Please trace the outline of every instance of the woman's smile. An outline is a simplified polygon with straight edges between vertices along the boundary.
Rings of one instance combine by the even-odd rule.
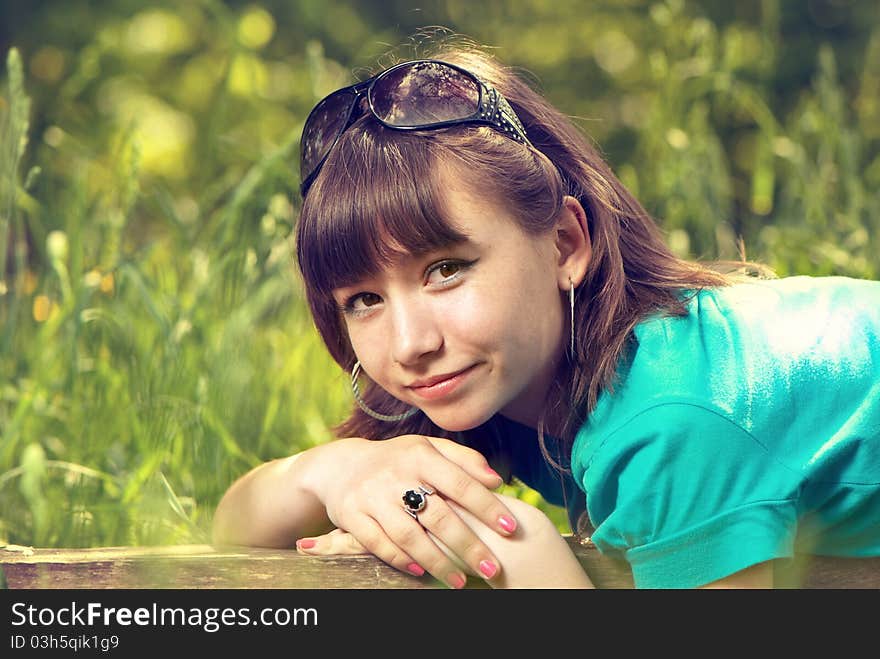
[[[407,387],[414,395],[424,400],[433,401],[453,395],[470,377],[479,365],[478,363],[461,370],[418,380]]]

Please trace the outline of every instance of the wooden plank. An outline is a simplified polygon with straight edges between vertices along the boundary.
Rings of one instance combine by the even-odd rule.
[[[401,589],[443,588],[442,584],[427,576],[420,578],[401,573],[371,556],[347,556],[319,557],[302,555],[294,551],[235,547],[215,548],[208,545],[186,545],[169,547],[118,547],[83,549],[38,549],[7,547],[0,550],[0,562],[8,588],[67,589],[168,588]],[[821,557],[800,557],[780,564],[777,570],[777,588],[880,588],[880,558],[848,559]],[[603,556],[590,544],[582,545],[569,535],[567,541],[598,588],[633,588],[629,566]],[[483,580],[471,578],[468,587],[487,588]]]
[[[836,589],[880,589],[880,557],[862,558],[851,558],[820,556],[807,556],[799,555],[793,560],[778,563],[774,576],[777,588]]]
[[[73,550],[35,550],[31,556],[0,554],[0,559],[9,588],[85,588],[104,589],[127,588],[352,588],[359,589],[382,588],[422,588],[439,587],[426,579],[419,579],[399,572],[370,556],[313,557],[299,554],[295,551],[245,548],[215,549],[206,545],[156,548],[123,547]]]

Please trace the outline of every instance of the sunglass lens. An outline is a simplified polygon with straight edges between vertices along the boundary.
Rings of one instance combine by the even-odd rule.
[[[316,106],[307,119],[301,139],[301,150],[300,173],[302,181],[306,179],[322,161],[332,147],[337,137],[344,128],[356,95],[352,89],[343,89],[329,96]]]
[[[383,122],[396,127],[415,127],[469,118],[475,115],[479,106],[480,92],[476,81],[464,73],[441,63],[431,62],[421,62],[391,70],[377,80],[370,91],[370,100],[374,112]]]

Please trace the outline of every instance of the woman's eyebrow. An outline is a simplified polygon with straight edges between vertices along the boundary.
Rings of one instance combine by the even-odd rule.
[[[434,245],[419,249],[400,253],[394,256],[391,262],[392,266],[400,265],[408,261],[416,260],[420,261],[448,250],[467,246],[471,245],[475,247],[480,245],[468,236],[460,239],[451,241],[438,245]]]

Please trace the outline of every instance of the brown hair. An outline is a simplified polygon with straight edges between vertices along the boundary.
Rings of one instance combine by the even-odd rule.
[[[577,198],[586,211],[593,253],[584,282],[575,289],[575,356],[561,362],[554,389],[548,393],[545,418],[564,418],[561,440],[568,447],[604,389],[612,389],[619,360],[632,339],[632,329],[649,314],[686,314],[682,292],[729,284],[728,277],[704,265],[677,258],[666,245],[656,223],[617,178],[583,132],[523,80],[477,48],[460,46],[433,52],[432,57],[460,65],[484,79],[505,96],[521,120],[535,149],[520,144],[490,128],[467,126],[413,133],[385,129],[367,113],[342,135],[305,199],[297,229],[297,255],[315,324],[334,359],[349,372],[356,361],[342,318],[330,291],[378,271],[402,250],[418,254],[462,239],[445,221],[444,198],[439,162],[469,173],[466,178],[508,205],[523,230],[537,234],[553,228],[564,194]],[[338,436],[359,436],[380,439],[411,433],[450,437],[421,413],[399,423],[379,422],[355,407],[350,417],[335,429]],[[371,408],[390,415],[405,411],[408,407],[371,383],[362,393]],[[542,418],[538,433],[544,450]]]

